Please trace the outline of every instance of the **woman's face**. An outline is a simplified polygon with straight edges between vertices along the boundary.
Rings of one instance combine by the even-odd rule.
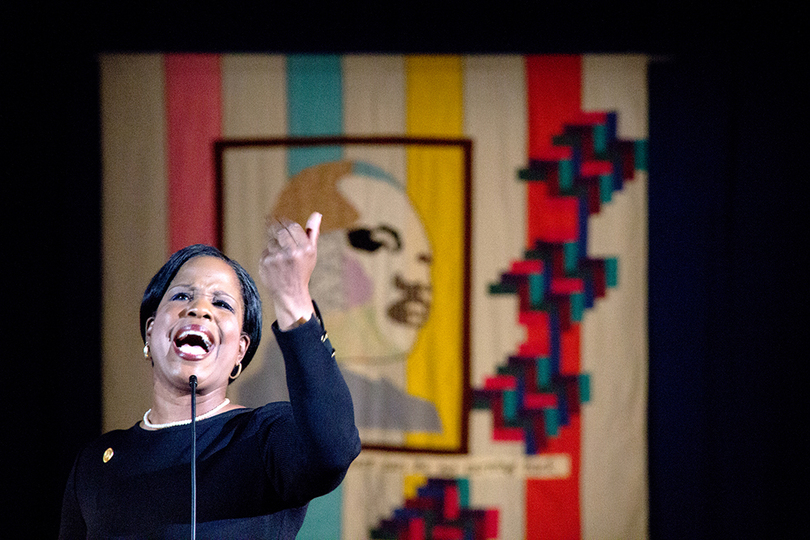
[[[239,280],[232,268],[224,261],[214,257],[200,256],[191,259],[181,266],[162,298],[154,316],[147,321],[146,336],[153,360],[156,383],[188,390],[188,380],[191,374],[197,375],[200,392],[227,385],[229,375],[243,357],[249,345],[249,337],[242,332],[244,306]]]

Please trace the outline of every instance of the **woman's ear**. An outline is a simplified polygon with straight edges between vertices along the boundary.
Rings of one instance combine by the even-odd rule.
[[[152,328],[155,320],[154,317],[149,317],[151,318],[148,318],[145,324],[145,334],[144,332],[146,342],[149,342],[151,335]]]
[[[240,363],[245,355],[250,344],[250,336],[246,333],[242,333],[240,337],[238,355],[238,359]]]

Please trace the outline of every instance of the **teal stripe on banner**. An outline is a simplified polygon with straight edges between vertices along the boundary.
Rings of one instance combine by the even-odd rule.
[[[504,418],[507,422],[511,422],[515,420],[517,415],[518,401],[518,397],[516,391],[512,390],[507,390],[503,392],[503,414]]]
[[[538,308],[542,303],[544,299],[545,281],[543,273],[533,273],[528,276],[529,285],[530,305],[534,308]]]
[[[612,198],[613,186],[613,176],[608,174],[606,175],[599,175],[599,185],[600,203],[607,203],[611,202]]]
[[[571,320],[577,322],[581,322],[583,318],[585,307],[584,294],[577,292],[570,295],[571,313]]]
[[[552,374],[551,372],[552,368],[550,359],[546,357],[541,357],[536,360],[537,378],[537,384],[540,389],[544,391],[550,391]]]
[[[610,288],[614,288],[618,286],[618,259],[614,257],[612,258],[606,258],[604,261],[605,266],[606,282],[606,286]]]
[[[340,56],[332,55],[290,55],[287,60],[288,123],[290,136],[336,136],[343,134],[343,116],[342,73]],[[315,146],[317,147],[291,148],[288,154],[288,173],[291,177],[306,168],[321,163],[342,160],[342,149],[337,146]]]
[[[326,495],[312,500],[309,504],[303,525],[296,536],[296,540],[318,540],[333,539],[338,540],[342,538],[342,504],[343,500],[342,491],[343,486],[339,485],[335,490]]]
[[[571,160],[563,159],[558,162],[558,183],[560,191],[567,194],[573,189],[574,175],[574,165]]]
[[[459,507],[465,509],[470,507],[470,487],[468,478],[457,478],[457,484],[459,492]]]
[[[343,107],[341,58],[336,55],[292,55],[287,58],[288,124],[289,136],[337,136],[343,134]],[[340,539],[342,535],[342,485],[335,490],[310,502],[304,523],[296,538],[302,540]],[[342,160],[343,150],[337,146],[317,146],[302,148],[291,148],[288,154],[288,172],[291,177],[306,168],[321,163]]]
[[[597,124],[593,126],[593,144],[595,153],[600,156],[605,154],[608,149],[608,132],[606,124]]]
[[[564,272],[567,274],[573,274],[577,271],[579,264],[578,257],[579,259],[579,246],[577,242],[563,242],[564,266]]]
[[[559,420],[558,409],[554,408],[543,408],[546,435],[551,437],[555,437],[559,435]]]
[[[586,373],[581,373],[578,378],[578,386],[580,398],[580,403],[589,403],[591,399],[591,393],[590,374]]]
[[[635,170],[648,171],[648,140],[636,140],[634,147]]]

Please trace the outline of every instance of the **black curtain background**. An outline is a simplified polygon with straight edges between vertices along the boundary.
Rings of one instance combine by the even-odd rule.
[[[563,6],[508,2],[474,8],[408,4],[311,6],[304,4],[244,8],[234,2],[215,9],[192,3],[31,3],[2,7],[4,51],[3,172],[7,265],[12,271],[5,279],[6,348],[5,413],[3,538],[53,538],[57,535],[62,490],[77,449],[100,433],[101,167],[97,53],[159,51],[544,53],[635,52],[650,54],[649,258],[650,368],[649,420],[650,538],[793,538],[805,523],[808,506],[805,387],[803,335],[806,325],[805,170],[800,168],[807,140],[806,49],[796,15],[773,4],[742,2],[726,8],[685,1],[675,7],[580,1]]]

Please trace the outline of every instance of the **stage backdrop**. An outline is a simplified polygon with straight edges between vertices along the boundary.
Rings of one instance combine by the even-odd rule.
[[[312,502],[300,539],[404,538],[576,538],[647,538],[646,399],[647,395],[646,222],[647,58],[639,55],[481,56],[401,56],[116,54],[101,56],[104,275],[103,366],[104,430],[131,427],[150,405],[150,365],[142,359],[137,310],[147,282],[172,251],[197,241],[219,245],[255,275],[267,219],[286,216],[302,221],[314,209],[324,213],[319,260],[311,285],[353,396],[364,449],[338,491]],[[230,389],[231,399],[250,407],[284,397],[283,368],[269,331],[252,365]]]

